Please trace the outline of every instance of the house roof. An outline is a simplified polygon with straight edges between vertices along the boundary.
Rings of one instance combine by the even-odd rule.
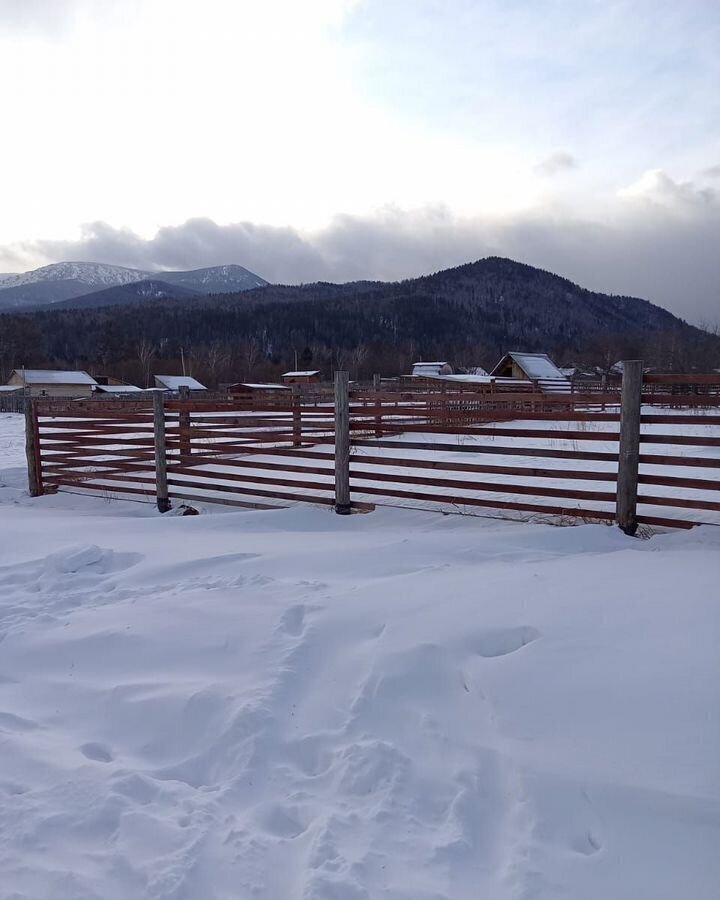
[[[304,376],[312,376],[320,374],[320,370],[307,370],[303,371],[292,371],[283,373],[281,377]]]
[[[126,384],[116,384],[112,385],[96,385],[96,391],[104,393],[114,394],[115,393],[130,393],[143,392],[143,389],[134,385]]]
[[[501,384],[523,384],[522,380],[505,377],[492,376],[488,375],[459,374],[457,375],[443,375],[431,376],[432,380],[454,383],[477,384],[488,384],[492,383]]]
[[[229,386],[229,389],[243,388],[277,390],[287,391],[291,389],[287,385],[275,383],[259,383],[239,382]]]
[[[5,392],[9,393],[14,392],[18,392],[23,390],[23,387],[19,385],[0,385],[0,392]]]
[[[207,388],[191,376],[177,375],[154,375],[155,381],[161,386],[169,390],[177,391],[181,387],[187,387],[192,390],[207,390]]]
[[[516,352],[512,351],[506,355],[512,358],[523,370],[531,379],[564,378],[564,375],[546,353],[532,353]],[[503,360],[498,366],[502,364]]]
[[[16,369],[13,374],[16,374],[23,378],[26,384],[60,384],[95,385],[97,381],[84,371],[45,370],[25,369]]]

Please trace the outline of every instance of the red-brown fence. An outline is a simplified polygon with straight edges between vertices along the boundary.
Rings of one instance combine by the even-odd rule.
[[[221,398],[165,399],[129,401],[35,401],[27,411],[30,484],[34,495],[62,489],[157,500],[160,509],[182,500],[264,508],[295,502],[368,509],[377,504],[403,505],[448,511],[549,520],[617,521],[630,532],[639,524],[686,527],[703,522],[720,525],[720,376],[638,376],[635,389],[626,376],[622,399],[618,392],[498,391],[475,385],[425,384],[397,389],[348,388],[341,378],[334,398],[328,391],[308,398],[297,392],[247,400]]]

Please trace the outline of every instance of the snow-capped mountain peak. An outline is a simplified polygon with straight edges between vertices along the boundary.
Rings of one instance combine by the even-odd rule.
[[[72,261],[50,264],[22,274],[0,276],[0,285],[5,288],[55,281],[74,281],[89,286],[99,288],[131,283],[150,277],[152,273],[137,269],[100,263]]]
[[[25,273],[0,275],[0,309],[46,306],[61,302],[68,303],[83,296],[92,295],[91,302],[95,294],[147,281],[162,282],[163,296],[191,296],[244,291],[265,286],[268,282],[240,265],[231,264],[184,271],[150,271],[102,263],[69,261],[47,265]],[[130,296],[134,299],[153,295],[154,288],[133,290]],[[126,295],[121,292],[113,299],[115,303],[126,302]],[[110,301],[106,294],[97,299],[104,305]]]

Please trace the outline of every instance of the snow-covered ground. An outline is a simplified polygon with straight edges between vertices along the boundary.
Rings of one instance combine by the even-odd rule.
[[[0,899],[5,900],[577,900],[715,900],[720,882],[720,612],[720,529],[708,527],[638,540],[602,525],[561,528],[394,509],[342,518],[318,507],[224,513],[209,505],[197,517],[159,516],[150,505],[61,494],[31,500],[26,496],[21,418],[0,414]]]

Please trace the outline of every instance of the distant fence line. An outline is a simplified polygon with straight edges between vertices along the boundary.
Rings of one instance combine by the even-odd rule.
[[[291,502],[320,503],[342,513],[386,504],[545,519],[614,522],[631,534],[641,525],[687,528],[702,521],[720,525],[720,375],[643,375],[641,361],[625,361],[622,384],[615,390],[552,390],[552,386],[527,383],[518,388],[431,380],[392,384],[374,378],[372,385],[349,385],[347,373],[337,372],[334,385],[236,399],[223,395],[168,397],[159,392],[136,399],[75,401],[35,400],[26,406],[29,489],[34,496],[58,490],[76,490],[155,500],[162,511],[178,500],[216,502],[242,507],[265,508]]]

